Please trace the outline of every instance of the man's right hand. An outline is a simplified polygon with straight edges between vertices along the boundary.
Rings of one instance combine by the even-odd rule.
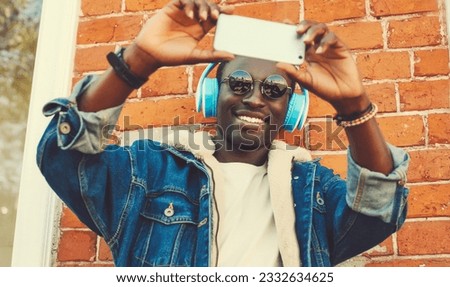
[[[125,51],[123,57],[133,74],[141,78],[146,78],[160,67],[229,60],[235,58],[232,54],[221,51],[205,50],[198,47],[199,42],[215,25],[220,13],[232,13],[233,7],[220,7],[205,0],[174,0],[149,19],[144,26],[133,43]],[[95,82],[91,84],[84,94],[77,99],[79,110],[87,112],[94,112],[123,104],[133,89],[118,76],[110,67],[106,72],[99,77]]]
[[[134,43],[137,47],[148,55],[148,59],[153,59],[152,64],[158,67],[200,63],[203,62],[210,62],[233,59],[233,55],[229,53],[221,51],[205,50],[198,47],[199,42],[215,25],[220,13],[232,13],[233,7],[220,7],[214,3],[210,3],[205,0],[174,0],[149,19],[146,23],[137,37]]]

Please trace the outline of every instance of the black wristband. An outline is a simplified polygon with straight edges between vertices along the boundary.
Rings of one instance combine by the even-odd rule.
[[[125,62],[123,58],[123,52],[126,50],[123,47],[116,53],[111,52],[107,54],[107,59],[109,63],[112,67],[118,76],[130,86],[135,89],[139,88],[148,80],[139,77],[132,73],[128,66]]]

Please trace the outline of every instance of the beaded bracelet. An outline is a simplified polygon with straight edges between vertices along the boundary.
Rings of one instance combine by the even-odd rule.
[[[378,110],[378,108],[376,104],[371,103],[367,112],[363,112],[361,116],[355,119],[349,120],[342,120],[342,117],[336,116],[333,118],[335,119],[338,126],[341,126],[345,128],[354,126],[362,124],[366,122],[372,118],[377,114]]]

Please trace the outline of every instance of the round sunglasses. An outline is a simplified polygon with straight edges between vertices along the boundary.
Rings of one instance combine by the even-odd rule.
[[[263,95],[271,99],[278,99],[282,97],[288,89],[292,94],[292,88],[288,84],[286,80],[283,76],[277,74],[269,75],[266,79],[262,80],[254,80],[251,75],[247,71],[241,70],[236,70],[223,79],[220,83],[228,82],[228,84],[233,93],[237,95],[244,95],[252,91],[254,87],[254,82],[261,82],[260,88]]]

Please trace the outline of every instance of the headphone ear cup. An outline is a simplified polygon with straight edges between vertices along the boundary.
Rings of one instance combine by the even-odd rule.
[[[203,115],[208,118],[209,117],[215,117],[217,113],[217,104],[219,92],[219,86],[216,78],[205,78],[204,81],[202,88],[202,96],[203,94],[202,107]]]
[[[203,111],[203,115],[206,117],[212,117],[216,116],[217,105],[217,101],[219,86],[217,82],[217,79],[213,79],[207,78],[208,75],[214,68],[218,63],[210,63],[201,74],[197,87],[197,90],[195,95],[196,99],[196,108],[197,112]]]
[[[302,88],[302,94],[293,93],[290,98],[284,124],[284,129],[289,132],[293,132],[297,128],[300,130],[303,126],[305,124],[308,112],[309,106],[309,98],[308,91]]]

